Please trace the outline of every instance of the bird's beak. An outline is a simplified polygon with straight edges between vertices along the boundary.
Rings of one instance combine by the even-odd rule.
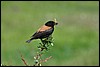
[[[56,18],[54,18],[55,25],[58,25]]]

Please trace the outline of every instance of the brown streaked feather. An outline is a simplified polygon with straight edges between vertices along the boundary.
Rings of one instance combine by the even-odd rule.
[[[39,28],[37,32],[40,32],[45,31],[51,28],[51,27],[43,25],[41,28]]]

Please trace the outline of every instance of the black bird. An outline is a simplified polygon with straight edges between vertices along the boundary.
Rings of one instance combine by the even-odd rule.
[[[58,24],[56,21],[48,21],[48,22],[44,24],[46,25],[44,25],[37,30],[31,37],[30,39],[25,42],[30,43],[32,40],[37,39],[41,39],[49,37],[53,32],[54,30],[54,26]]]

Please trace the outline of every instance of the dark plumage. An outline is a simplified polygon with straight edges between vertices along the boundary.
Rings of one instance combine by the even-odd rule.
[[[53,21],[47,21],[49,22],[45,23],[45,25],[44,25],[35,32],[31,37],[32,38],[28,40],[25,42],[30,43],[32,40],[37,39],[41,39],[49,37],[53,32],[54,30],[54,25],[55,25],[59,24]]]

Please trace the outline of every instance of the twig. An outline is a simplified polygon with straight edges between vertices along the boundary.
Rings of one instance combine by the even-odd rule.
[[[44,60],[39,61],[42,63],[43,62],[47,62],[50,58],[51,60],[52,56],[49,57]]]
[[[23,62],[27,67],[28,65],[25,60],[23,56],[20,51],[19,51],[21,58]]]

